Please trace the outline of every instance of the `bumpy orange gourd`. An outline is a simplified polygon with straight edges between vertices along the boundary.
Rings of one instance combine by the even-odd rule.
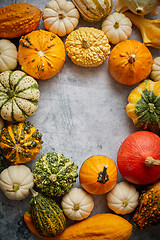
[[[0,38],[12,38],[19,37],[28,33],[34,30],[39,26],[41,15],[41,10],[34,6],[28,3],[22,2],[19,3],[11,4],[7,6],[0,9]]]
[[[19,64],[21,65],[22,70],[31,76],[37,79],[40,79],[44,80],[52,77],[59,72],[63,65],[65,61],[66,54],[64,45],[62,41],[58,36],[51,32],[43,30],[36,30],[26,35],[21,37],[19,44],[18,57]]]
[[[27,214],[29,213],[25,213],[24,218],[24,220],[32,233],[44,240],[70,240],[74,239],[79,240],[85,239],[90,240],[122,240],[127,240],[129,239],[132,232],[132,226],[128,221],[121,217],[117,215],[108,213],[106,214],[98,214],[72,225],[64,230],[62,233],[52,238],[43,237],[39,235],[35,228],[32,218]]]
[[[106,193],[110,191],[115,185],[117,181],[118,173],[116,165],[113,160],[105,156],[101,155],[97,155],[89,158],[82,164],[79,175],[80,182],[83,188],[88,192],[92,194],[98,195]]]
[[[125,40],[116,45],[111,52],[108,63],[109,71],[113,78],[117,81],[123,84],[129,85],[133,85],[143,80],[148,76],[151,71],[152,65],[152,56],[150,52],[146,46],[142,43],[138,41],[134,40]]]

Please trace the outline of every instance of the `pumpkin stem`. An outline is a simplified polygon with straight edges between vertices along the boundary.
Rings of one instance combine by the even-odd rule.
[[[55,174],[51,174],[49,177],[49,178],[51,182],[55,182],[57,179],[57,175]]]
[[[135,54],[131,54],[128,59],[128,62],[133,63],[134,63],[136,59],[134,58],[136,57]]]
[[[20,184],[13,184],[13,189],[11,190],[8,189],[7,191],[10,192],[14,192],[18,191],[20,186],[18,185]]]
[[[160,160],[156,160],[152,157],[147,157],[145,161],[145,165],[149,167],[152,166],[160,166]]]
[[[60,13],[58,14],[59,18],[60,19],[64,19],[65,17],[66,16],[62,13]]]
[[[119,22],[115,22],[114,27],[114,28],[118,29],[116,28],[119,28]]]
[[[154,104],[152,103],[150,103],[148,104],[149,110],[152,114],[154,112],[156,108]]]
[[[7,94],[9,98],[13,98],[14,97],[14,93],[12,91],[8,90],[7,93]]]
[[[107,170],[108,166],[106,165],[105,165],[103,170],[104,171],[99,173],[97,182],[98,182],[105,184],[109,179],[109,175],[108,177]]]
[[[89,48],[90,46],[90,45],[87,41],[87,39],[83,38],[82,41],[82,46],[85,48]]]
[[[73,210],[77,211],[78,209],[79,211],[79,205],[77,204],[75,204]]]
[[[128,201],[126,200],[125,199],[122,203],[122,207],[126,207],[128,205]]]
[[[30,190],[33,196],[34,197],[38,196],[39,193],[35,191],[35,190],[31,188]]]

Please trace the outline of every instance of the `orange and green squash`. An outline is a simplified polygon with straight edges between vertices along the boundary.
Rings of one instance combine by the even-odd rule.
[[[108,63],[109,71],[112,77],[117,81],[123,84],[128,85],[133,85],[142,81],[143,80],[150,74],[152,66],[152,57],[151,53],[146,46],[142,43],[138,41],[134,40],[126,40],[117,44],[111,51]]]
[[[21,69],[34,78],[44,80],[52,77],[60,71],[65,61],[66,54],[64,45],[61,39],[55,34],[51,32],[43,30],[36,30],[24,36],[22,36],[19,42],[18,57],[19,64],[21,65]]]
[[[2,8],[0,8],[0,38],[9,38],[7,39],[19,37],[28,33],[36,29],[39,25],[41,17],[41,10],[34,6],[26,2],[21,2],[17,3],[11,4]]]
[[[2,130],[0,137],[0,148],[4,157],[14,164],[22,164],[31,161],[33,158],[34,160],[42,147],[41,145],[42,143],[42,134],[40,134],[38,130],[34,127],[34,125],[28,122],[14,124],[4,127]]]
[[[93,194],[97,195],[104,194],[110,191],[116,184],[118,176],[118,171],[116,165],[113,160],[105,156],[101,155],[97,155],[89,158],[83,163],[80,170],[79,177],[80,183],[85,190],[90,193]]]
[[[128,103],[126,107],[126,112],[129,118],[131,118],[133,122],[137,128],[146,129],[153,131],[158,131],[160,128],[160,81],[156,82],[154,82],[148,79],[139,84],[136,88],[132,90],[128,97]]]
[[[34,224],[37,231],[40,235],[48,237],[56,236],[56,235],[61,233],[64,229],[66,224],[66,220],[64,215],[63,212],[55,201],[49,197],[46,197],[42,195],[43,194],[37,192],[32,189],[31,190],[33,196],[30,202],[31,207],[30,209],[31,215],[33,219]]]

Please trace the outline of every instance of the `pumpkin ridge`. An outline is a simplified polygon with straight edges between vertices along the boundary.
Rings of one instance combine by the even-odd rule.
[[[16,101],[17,96],[14,100],[14,101],[17,106],[21,111],[24,117],[27,117],[25,116],[29,117],[29,115],[21,108],[20,107]],[[21,98],[20,97],[20,99],[21,99]]]
[[[13,72],[14,71],[9,71],[9,80],[10,78],[10,77]],[[1,81],[0,82],[4,89],[6,89],[5,85],[3,85]],[[6,93],[6,92],[5,91],[5,93]]]
[[[14,86],[14,90],[16,93],[16,88],[19,84],[21,80],[27,76],[27,74],[25,74],[20,78],[19,79],[15,85]]]

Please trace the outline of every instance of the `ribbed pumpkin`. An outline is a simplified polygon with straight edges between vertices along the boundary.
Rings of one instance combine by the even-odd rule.
[[[38,26],[40,22],[41,14],[41,10],[34,6],[26,2],[21,2],[17,3],[11,4],[0,9],[0,38],[14,38],[19,37],[32,31],[36,29]]]
[[[76,182],[76,178],[78,177],[77,171],[78,167],[73,161],[66,157],[62,154],[54,152],[50,152],[45,155],[43,155],[36,161],[34,169],[33,168],[34,181],[36,185],[45,195],[52,196],[56,196],[60,197],[66,194],[71,188],[73,183]]]
[[[48,197],[43,196],[42,194],[37,192],[32,189],[31,190],[33,196],[30,202],[31,207],[30,212],[31,210],[31,215],[33,219],[34,224],[36,228],[36,229],[40,235],[48,237],[55,236],[60,233],[64,230],[66,224],[66,220],[62,210],[60,208],[54,200]]]
[[[118,173],[116,165],[113,160],[105,156],[101,155],[97,155],[89,158],[82,164],[79,175],[80,183],[84,189],[88,192],[92,194],[98,195],[103,194],[108,192],[115,186],[117,181]]]
[[[43,30],[36,30],[38,31],[33,31],[30,33],[22,37],[21,38],[19,42],[18,57],[19,64],[20,64],[23,71],[24,71],[33,77],[37,79],[41,79],[44,80],[52,77],[60,71],[65,61],[66,54],[64,45],[62,41],[58,36],[51,32]]]
[[[102,0],[104,1],[98,0],[92,0],[88,1],[80,0],[73,0],[74,3],[80,12],[83,18],[87,21],[92,22],[96,22],[100,21],[103,17],[107,16],[112,10],[113,4],[112,0]]]
[[[28,162],[36,158],[36,156],[41,148],[42,140],[42,136],[37,129],[35,129],[34,125],[28,122],[24,122],[24,123],[13,124],[3,128],[0,137],[0,147],[4,157],[14,164],[19,164]]]
[[[123,84],[130,85],[136,84],[137,83],[143,80],[148,76],[151,71],[152,65],[152,56],[150,52],[146,46],[140,42],[135,40],[126,40],[117,44],[112,50],[109,59],[108,63],[109,71],[113,78],[117,81]]]
[[[142,129],[146,129],[154,131],[156,131],[160,129],[160,81],[156,82],[154,82],[150,80],[145,80],[134,89],[131,92],[128,97],[128,105],[126,106],[126,110],[128,117],[132,119],[135,126]]]
[[[36,80],[30,76],[27,75],[23,72],[18,70],[13,72],[11,71],[6,71],[1,73],[0,76],[0,113],[2,118],[8,121],[18,121],[20,122],[25,120],[30,116],[34,114],[38,107],[38,103],[40,96],[40,92],[38,88],[38,84]]]

